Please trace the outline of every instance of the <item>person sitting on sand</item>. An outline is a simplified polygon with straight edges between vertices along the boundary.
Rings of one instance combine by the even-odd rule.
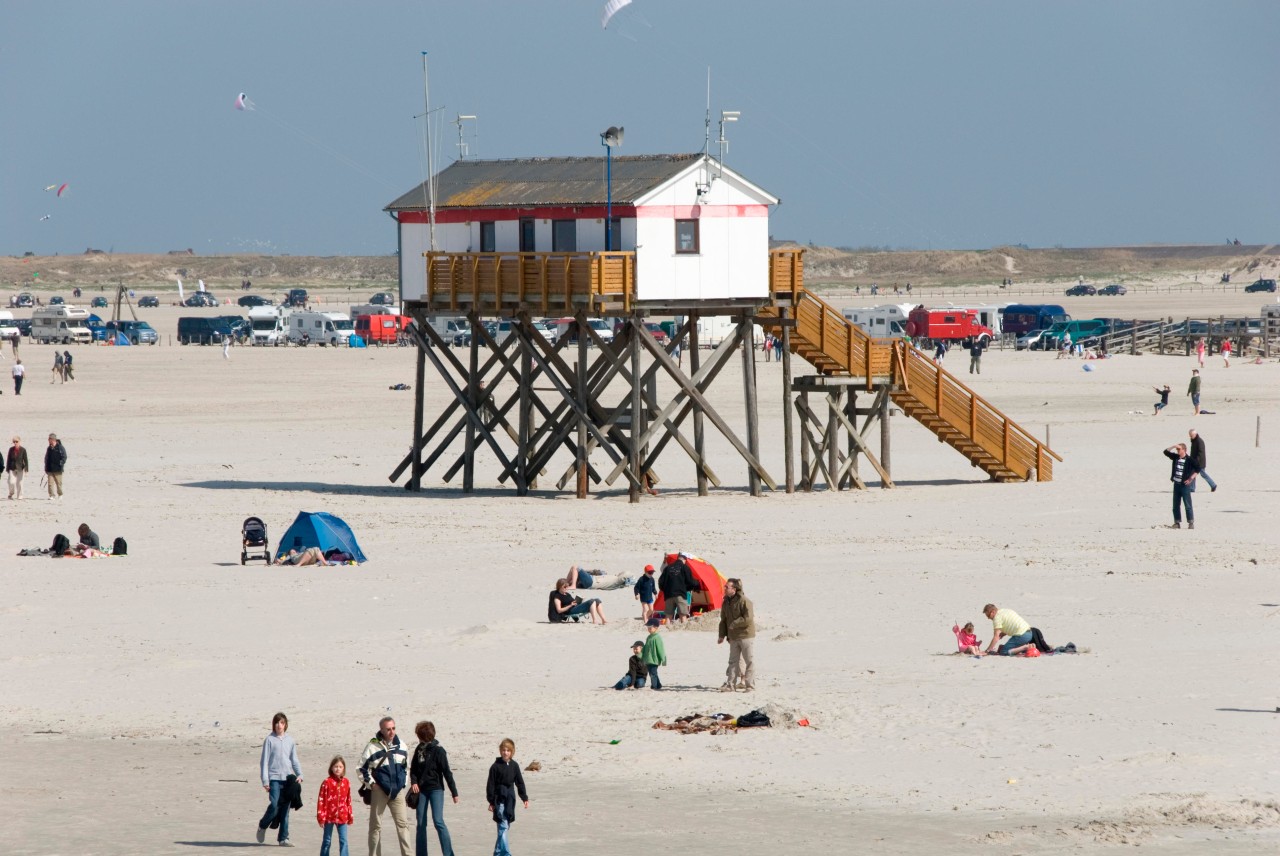
[[[993,622],[993,637],[986,649],[986,653],[998,653],[1004,656],[1016,656],[1023,653],[1030,647],[1034,647],[1032,627],[1015,612],[1009,609],[1000,609],[989,603],[983,607],[983,614]]]
[[[952,629],[957,638],[958,653],[967,655],[980,656],[984,655],[981,648],[982,642],[976,636],[974,632],[974,626],[972,622],[966,623],[962,629],[956,622]]]
[[[309,547],[300,552],[291,549],[288,554],[280,554],[272,564],[279,565],[289,565],[302,566],[315,564],[324,565],[328,563],[319,547]]]
[[[83,523],[78,526],[79,545],[100,549],[101,546],[99,537],[96,533],[92,531],[86,523]]]
[[[569,582],[564,578],[557,580],[555,590],[550,593],[548,605],[548,620],[553,623],[564,623],[583,615],[589,615],[593,624],[607,624],[601,609],[601,602],[598,598],[585,601],[569,594]]]

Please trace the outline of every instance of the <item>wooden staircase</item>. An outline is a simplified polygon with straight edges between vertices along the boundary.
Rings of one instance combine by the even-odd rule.
[[[864,378],[868,390],[887,385],[892,399],[900,408],[997,481],[1052,481],[1053,461],[1063,459],[934,362],[929,355],[909,343],[893,339],[874,339],[803,287],[802,250],[774,250],[770,270],[772,304],[761,308],[757,318],[764,328],[781,336],[783,313],[795,323],[790,329],[790,351],[810,362],[820,374]]]

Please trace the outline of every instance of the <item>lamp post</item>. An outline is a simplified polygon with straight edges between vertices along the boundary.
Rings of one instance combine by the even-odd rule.
[[[612,251],[612,220],[611,211],[612,207],[611,190],[611,156],[612,148],[616,146],[620,147],[623,141],[624,131],[623,127],[610,126],[607,130],[600,135],[602,144],[606,149],[606,189],[607,193],[605,226],[606,238],[606,251]]]

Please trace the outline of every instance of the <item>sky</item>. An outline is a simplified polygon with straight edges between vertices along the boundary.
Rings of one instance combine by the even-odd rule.
[[[198,254],[384,255],[396,250],[395,225],[382,208],[427,176],[423,54],[426,50],[436,169],[458,158],[456,116],[464,113],[468,157],[599,156],[601,132],[613,124],[626,127],[623,155],[702,151],[710,68],[713,154],[720,111],[740,110],[741,120],[728,126],[726,164],[782,200],[770,217],[774,237],[831,246],[940,249],[1278,241],[1280,237],[1279,3],[1269,0],[1073,0],[717,0],[634,0],[601,29],[604,0],[371,0],[92,0],[0,0],[0,254],[78,254],[90,247],[121,253],[193,249]],[[243,91],[256,109],[233,109]],[[44,187],[68,184],[61,198]]]

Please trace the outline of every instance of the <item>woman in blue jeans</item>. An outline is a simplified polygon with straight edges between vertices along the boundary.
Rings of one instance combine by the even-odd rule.
[[[417,803],[416,856],[427,856],[428,850],[427,814],[429,807],[439,841],[442,856],[454,856],[450,835],[442,815],[444,804],[444,786],[447,782],[454,804],[458,804],[458,793],[445,749],[437,742],[434,723],[422,720],[415,728],[415,733],[420,742],[415,749],[410,768],[410,790],[420,795]]]
[[[262,784],[269,797],[269,806],[257,825],[256,839],[259,844],[264,842],[267,829],[278,823],[278,841],[280,845],[290,846],[288,818],[290,806],[288,800],[281,799],[282,790],[289,775],[296,776],[298,783],[302,782],[302,773],[294,740],[287,734],[288,720],[284,712],[277,712],[272,719],[272,733],[265,738],[262,750],[260,763]]]

